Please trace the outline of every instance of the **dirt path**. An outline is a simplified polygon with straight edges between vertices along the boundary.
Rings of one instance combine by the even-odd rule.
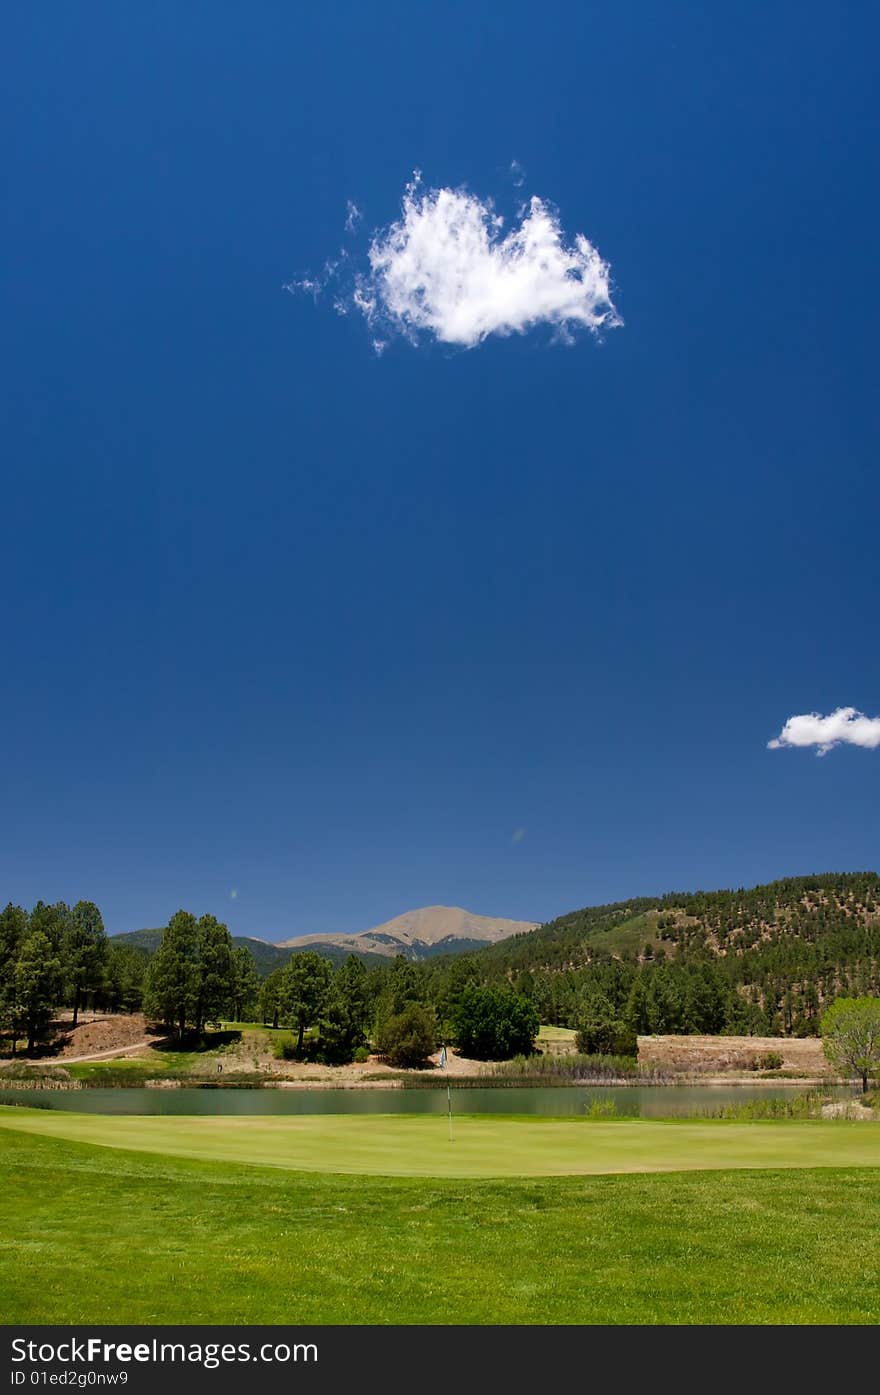
[[[86,1055],[64,1057],[51,1063],[64,1066],[72,1064],[105,1059],[109,1059],[126,1055],[130,1052],[152,1045],[156,1038],[149,1038],[142,1041],[130,1044],[126,1046],[97,1052]]]

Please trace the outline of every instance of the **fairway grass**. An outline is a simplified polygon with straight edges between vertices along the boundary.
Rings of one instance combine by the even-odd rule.
[[[295,1323],[876,1323],[880,1318],[880,1169],[679,1173],[505,1180],[446,1180],[314,1173],[186,1159],[98,1147],[9,1128],[0,1130],[0,1290],[4,1323]]]
[[[0,1133],[12,1131],[165,1156],[328,1173],[449,1178],[528,1177],[749,1168],[880,1167],[880,1129],[869,1123],[844,1121],[725,1121],[587,1120],[466,1116],[456,1119],[454,1143],[448,1139],[446,1118],[435,1115],[353,1116],[109,1116],[0,1106]]]

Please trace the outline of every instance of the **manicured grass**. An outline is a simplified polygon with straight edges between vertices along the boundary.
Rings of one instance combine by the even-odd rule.
[[[539,1044],[553,1042],[573,1044],[577,1035],[574,1029],[551,1025],[543,1025],[539,1028],[537,1040]]]
[[[880,1166],[880,1129],[869,1123],[843,1121],[717,1121],[595,1120],[466,1116],[456,1119],[454,1144],[448,1141],[446,1119],[439,1115],[192,1116],[115,1116],[34,1110],[0,1106],[0,1133],[11,1130],[170,1156],[324,1172],[439,1177],[511,1177],[721,1169]]]
[[[815,1170],[466,1181],[325,1175],[185,1160],[94,1147],[4,1128],[0,1133],[0,1289],[5,1323],[876,1323],[880,1317],[880,1170]]]

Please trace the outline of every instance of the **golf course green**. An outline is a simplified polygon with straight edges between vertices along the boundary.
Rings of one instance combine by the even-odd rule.
[[[591,1120],[464,1116],[456,1119],[454,1141],[450,1141],[443,1116],[380,1115],[367,1118],[347,1115],[303,1116],[114,1116],[61,1112],[0,1106],[0,1129],[165,1156],[328,1173],[448,1178],[525,1177],[706,1170],[880,1166],[880,1130],[869,1123],[843,1121]]]
[[[5,1323],[256,1323],[469,1324],[640,1323],[877,1323],[880,1319],[880,1167],[835,1167],[461,1179],[291,1170],[82,1143],[48,1135],[69,1125],[72,1116],[31,1117],[23,1110],[17,1126],[0,1128],[0,1290]],[[772,1127],[777,1149],[802,1161],[815,1146],[870,1152],[871,1125],[840,1126],[827,1146],[825,1127],[783,1123]],[[604,1147],[610,1164],[613,1129],[624,1151],[630,1124],[580,1124],[584,1147]],[[515,1120],[482,1138],[521,1157]],[[744,1152],[739,1127],[701,1125],[703,1141],[723,1137]],[[565,1149],[552,1124],[530,1136],[535,1167],[538,1142]],[[273,1137],[292,1146],[307,1119],[285,1120]],[[408,1163],[425,1165],[424,1136],[411,1132]],[[238,1147],[256,1156],[263,1144],[246,1136],[254,1120],[242,1120]],[[771,1126],[748,1125],[766,1160]],[[700,1162],[689,1130],[680,1132],[682,1155]],[[645,1124],[641,1133],[662,1143],[674,1129]],[[429,1141],[432,1157],[451,1147],[440,1134]],[[311,1130],[312,1143],[332,1147],[331,1134]],[[376,1155],[375,1166],[404,1165],[399,1151],[390,1161]],[[563,1166],[566,1158],[555,1152],[547,1165]],[[341,1135],[336,1142],[336,1162],[343,1161]],[[356,1166],[350,1138],[344,1157]]]

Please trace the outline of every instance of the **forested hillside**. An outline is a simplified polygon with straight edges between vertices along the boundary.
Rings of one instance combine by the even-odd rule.
[[[274,970],[286,963],[290,956],[290,952],[272,944],[249,937],[232,936],[233,946],[247,949],[251,953],[258,976],[264,977]],[[164,927],[120,933],[111,937],[111,946],[128,945],[143,951],[149,956],[153,955],[160,945],[164,932]]]
[[[816,1034],[822,1009],[835,996],[880,994],[880,877],[873,872],[793,878],[748,890],[670,894],[584,909],[474,952],[414,962],[403,956],[348,955],[335,946],[341,983],[355,982],[367,1033],[416,1004],[428,1010],[442,1037],[452,1032],[464,994],[474,987],[508,985],[532,1004],[542,1022],[572,1027],[590,1022],[616,1024],[636,1033]],[[90,903],[46,905],[40,902],[29,912],[9,904],[0,914],[0,1035],[25,1037],[32,1046],[60,1005],[147,1011],[159,1020],[178,1021],[166,1004],[165,980],[183,981],[195,1024],[210,1019],[203,989],[185,986],[209,970],[214,1017],[261,1011],[264,1021],[279,1018],[276,989],[307,971],[323,982],[329,972],[318,956],[233,937],[209,915],[198,921],[180,911],[190,936],[178,954],[167,937],[170,931],[146,930],[107,939],[97,907]],[[283,978],[293,960],[304,961]]]
[[[880,877],[874,872],[792,878],[747,890],[671,894],[574,911],[533,931],[482,951],[475,959],[484,978],[506,978],[534,999],[543,1020],[567,1023],[576,1016],[584,997],[603,996],[641,1032],[734,1031],[807,1034],[814,1033],[822,1004],[839,994],[880,992]]]

